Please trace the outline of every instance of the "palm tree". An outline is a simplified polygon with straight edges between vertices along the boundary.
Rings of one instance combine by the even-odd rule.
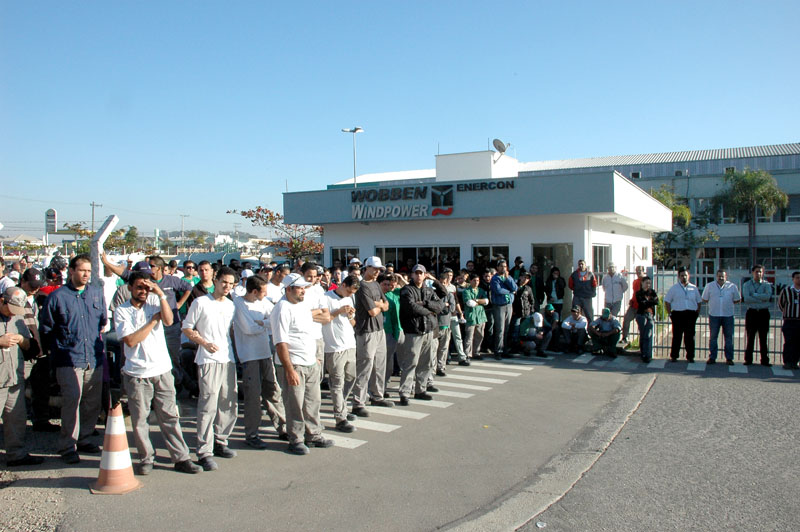
[[[754,239],[756,235],[757,212],[761,212],[765,217],[770,217],[779,209],[785,208],[788,204],[788,196],[779,187],[773,176],[766,171],[746,169],[742,172],[732,172],[724,176],[724,182],[727,187],[719,192],[713,199],[713,203],[717,208],[721,207],[726,211],[743,214],[748,226],[748,246],[751,256],[751,264],[755,264],[755,256]]]

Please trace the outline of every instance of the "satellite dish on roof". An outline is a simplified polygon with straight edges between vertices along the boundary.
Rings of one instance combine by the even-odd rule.
[[[493,141],[493,145],[494,147],[498,152],[502,154],[506,152],[507,146],[499,139],[494,139]]]

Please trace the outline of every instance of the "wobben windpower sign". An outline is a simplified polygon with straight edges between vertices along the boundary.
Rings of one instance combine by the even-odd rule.
[[[496,190],[513,189],[515,183],[511,180],[498,180],[448,185],[414,186],[359,189],[351,191],[351,214],[353,220],[376,220],[445,217],[453,215],[456,204],[457,193],[483,192]]]

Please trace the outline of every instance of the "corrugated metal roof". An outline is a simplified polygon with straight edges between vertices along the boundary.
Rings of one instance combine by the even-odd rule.
[[[673,152],[633,155],[626,155],[532,162],[520,164],[520,172],[526,172],[578,168],[609,167],[666,163],[674,163],[728,159],[793,155],[800,155],[800,143],[789,143],[785,144],[733,148]]]

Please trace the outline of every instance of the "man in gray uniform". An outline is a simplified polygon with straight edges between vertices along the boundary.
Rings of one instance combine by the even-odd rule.
[[[26,296],[22,288],[10,287],[4,292],[0,310],[0,392],[0,414],[2,418],[7,461],[9,467],[41,464],[45,460],[41,457],[35,457],[28,454],[25,449],[24,442],[26,426],[26,416],[24,392],[24,352],[38,351],[38,346],[24,320]]]

